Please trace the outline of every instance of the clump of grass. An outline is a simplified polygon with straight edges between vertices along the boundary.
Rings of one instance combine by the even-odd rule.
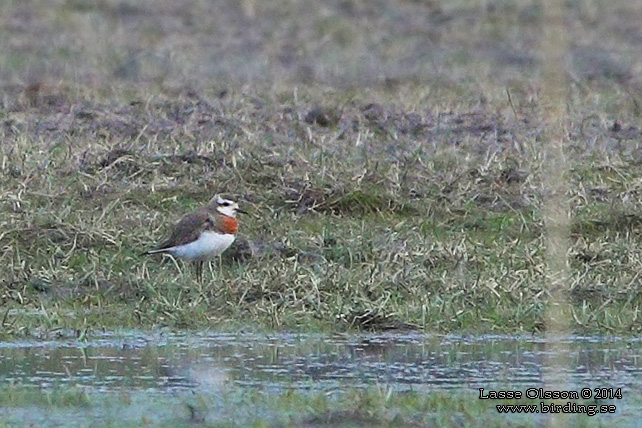
[[[3,407],[22,407],[37,406],[50,408],[71,407],[75,407],[86,408],[92,406],[92,401],[89,395],[84,389],[78,388],[55,388],[51,391],[45,391],[34,389],[26,389],[22,387],[14,386],[3,387],[0,391],[0,402]]]

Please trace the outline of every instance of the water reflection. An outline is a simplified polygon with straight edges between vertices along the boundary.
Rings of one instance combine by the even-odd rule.
[[[533,337],[402,335],[337,335],[333,336],[282,334],[270,335],[205,333],[196,334],[106,334],[88,342],[66,341],[0,343],[0,379],[1,383],[36,387],[45,389],[62,386],[80,386],[107,392],[124,387],[162,392],[196,388],[213,389],[226,384],[281,389],[288,388],[329,390],[384,384],[400,390],[474,389],[496,387],[522,389],[541,385],[542,365],[548,352],[542,339]],[[642,365],[640,342],[615,338],[567,337],[558,339],[570,363],[569,373],[575,385],[593,387],[619,387],[642,390]]]

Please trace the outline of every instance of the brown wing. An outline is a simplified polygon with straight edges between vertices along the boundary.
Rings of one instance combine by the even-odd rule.
[[[157,251],[189,243],[196,240],[211,222],[211,221],[207,212],[199,210],[189,214],[182,218],[176,225],[170,237],[157,247]]]

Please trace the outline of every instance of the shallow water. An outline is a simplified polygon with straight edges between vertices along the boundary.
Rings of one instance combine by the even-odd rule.
[[[215,393],[223,388],[259,388],[263,391],[337,391],[381,385],[391,389],[426,392],[439,390],[460,391],[478,394],[478,388],[522,390],[542,386],[544,363],[552,356],[543,339],[538,337],[426,335],[414,334],[314,335],[286,334],[232,334],[210,333],[186,334],[129,332],[104,334],[87,341],[28,341],[0,343],[0,380],[2,384],[49,390],[63,387],[80,387],[93,393],[142,392],[146,397],[187,392]],[[560,369],[569,375],[571,382],[566,389],[597,388],[622,388],[624,398],[613,402],[618,405],[618,412],[636,413],[638,407],[627,403],[626,397],[642,392],[642,343],[638,340],[597,337],[561,337],[556,340],[556,350],[566,355],[568,366]],[[16,420],[24,409],[15,409],[8,414]]]
[[[378,383],[400,389],[428,390],[489,388],[495,386],[522,388],[541,385],[542,366],[550,353],[542,338],[498,336],[435,336],[412,334],[335,335],[331,336],[287,334],[224,334],[216,333],[184,334],[154,333],[103,334],[89,341],[30,341],[0,343],[0,378],[4,384],[29,385],[45,388],[72,385],[107,391],[124,386],[162,393],[179,389],[190,389],[225,382],[243,386],[260,386],[264,388],[294,388],[331,390],[345,386],[366,387]],[[578,385],[619,387],[642,391],[642,344],[637,340],[622,340],[618,338],[568,337],[557,339],[558,348],[567,354],[569,368],[562,369],[570,374],[573,383]]]

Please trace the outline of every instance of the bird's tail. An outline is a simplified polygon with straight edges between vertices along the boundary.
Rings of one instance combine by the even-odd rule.
[[[164,249],[157,249],[146,251],[140,254],[139,256],[152,255],[154,254],[166,252],[168,250],[163,248]]]

